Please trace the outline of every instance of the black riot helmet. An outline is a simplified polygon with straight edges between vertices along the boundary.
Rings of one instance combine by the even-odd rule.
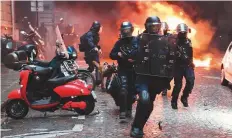
[[[68,24],[68,26],[66,28],[65,32],[68,34],[73,34],[75,30],[73,25],[72,24]]]
[[[90,30],[98,33],[100,30],[102,26],[101,26],[100,22],[96,21],[95,20],[92,24],[92,25],[90,29]]]
[[[161,28],[161,22],[159,17],[155,16],[150,16],[152,17],[148,17],[146,20],[145,24],[145,28],[148,32],[149,33],[154,34],[158,34]]]
[[[178,35],[179,38],[187,38],[187,35],[189,31],[189,28],[185,23],[181,23],[177,25],[176,31]]]
[[[163,31],[164,35],[167,35],[168,30],[169,32],[169,27],[167,23],[168,22],[162,22],[161,25],[161,27]]]
[[[127,37],[131,37],[134,30],[134,29],[133,25],[129,22],[122,22],[120,29],[121,37],[123,38]]]

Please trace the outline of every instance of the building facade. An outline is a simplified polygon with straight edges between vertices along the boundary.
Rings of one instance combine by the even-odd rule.
[[[13,6],[14,6],[11,1],[0,1],[1,8],[0,9],[1,14],[0,18],[1,22],[1,36],[3,33],[12,34],[13,34],[13,16],[12,12],[14,11]],[[7,29],[7,30],[5,29],[6,27]]]

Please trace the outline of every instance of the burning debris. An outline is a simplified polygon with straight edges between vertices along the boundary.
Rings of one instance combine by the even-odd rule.
[[[200,59],[196,59],[195,57],[194,62],[194,63],[196,67],[210,67],[211,62],[212,58],[209,57],[202,60]]]

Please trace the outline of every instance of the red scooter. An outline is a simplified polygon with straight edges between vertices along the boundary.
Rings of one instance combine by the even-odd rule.
[[[5,108],[6,112],[8,116],[15,119],[19,119],[23,118],[27,115],[29,108],[43,112],[50,111],[52,112],[58,109],[68,110],[70,111],[74,111],[82,115],[87,115],[91,113],[94,109],[96,100],[96,96],[90,85],[86,85],[86,83],[80,80],[78,80],[76,75],[74,75],[58,78],[47,79],[52,73],[52,67],[47,67],[45,68],[40,66],[30,65],[25,65],[21,68],[20,75],[20,89],[13,90],[9,93]],[[37,99],[33,96],[33,92],[37,91],[38,92],[39,90],[43,91],[45,95],[49,93],[51,97],[45,96],[41,99]]]

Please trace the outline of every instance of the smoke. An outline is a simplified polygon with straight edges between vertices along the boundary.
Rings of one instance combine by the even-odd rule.
[[[147,17],[156,15],[160,17],[162,21],[166,21],[173,28],[179,23],[183,22],[192,28],[192,33],[190,34],[193,46],[195,50],[195,56],[199,55],[199,53],[203,53],[209,51],[209,45],[216,29],[210,24],[212,23],[208,20],[204,20],[200,18],[196,18],[196,10],[190,14],[185,13],[185,12],[181,7],[164,2],[127,2],[122,2],[57,2],[56,6],[59,10],[61,12],[65,13],[66,16],[64,18],[67,23],[77,24],[78,28],[76,31],[78,35],[82,36],[81,35],[88,31],[93,21],[96,20],[100,21],[103,26],[103,31],[101,37],[100,44],[103,50],[104,54],[103,56],[107,58],[111,49],[114,45],[118,38],[119,34],[119,29],[121,22],[125,21],[129,21],[133,23],[135,27],[135,31],[134,33],[136,36],[139,30],[140,34],[144,28],[144,23]],[[194,11],[192,7],[190,11]]]
[[[116,23],[117,19],[119,18],[117,9],[113,8],[115,4],[114,2],[70,2],[71,4],[70,5],[65,2],[59,3],[58,3],[56,7],[58,8],[59,12],[65,13],[64,15],[65,23],[67,24],[71,23],[72,24],[77,24],[76,31],[76,33],[80,36],[82,35],[89,30],[92,24],[95,20],[99,21],[102,25],[103,26],[103,30],[101,34],[100,35],[100,41],[99,45],[102,47],[103,53],[103,57],[107,58],[109,57],[109,53],[112,48],[114,44],[117,40],[119,35],[118,33],[118,29]]]

